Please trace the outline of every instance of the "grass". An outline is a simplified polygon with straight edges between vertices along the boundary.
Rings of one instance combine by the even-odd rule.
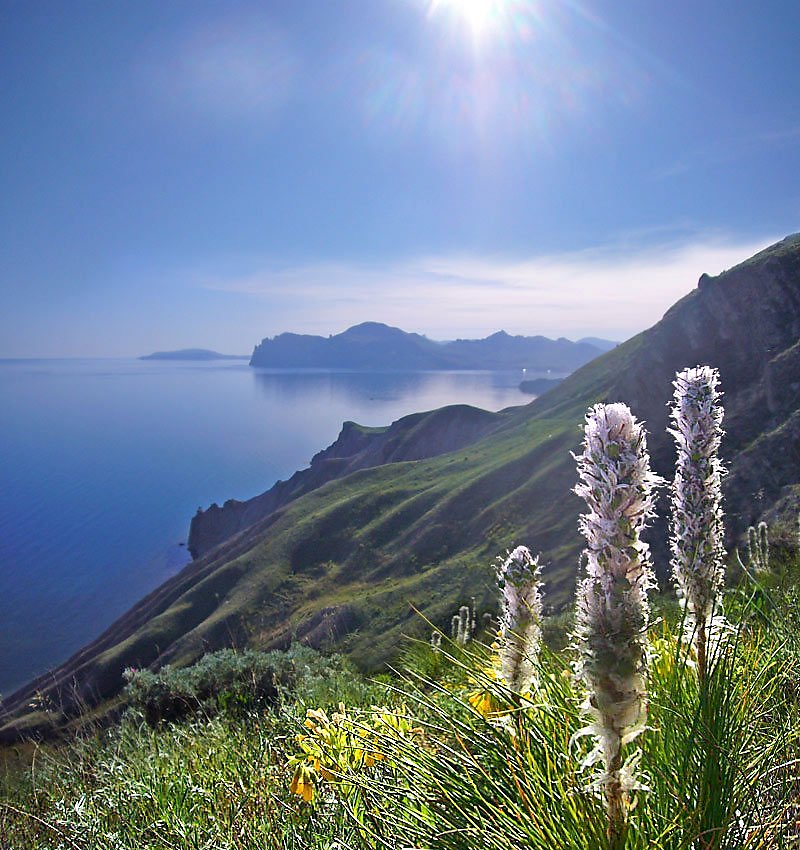
[[[346,845],[356,828],[348,822],[341,805],[335,818],[322,818],[290,794],[287,762],[295,747],[295,736],[308,707],[334,707],[340,699],[367,705],[384,697],[386,687],[364,680],[337,659],[327,660],[307,648],[297,647],[285,655],[297,669],[296,681],[271,710],[210,717],[200,714],[186,722],[148,726],[142,715],[131,711],[118,726],[85,730],[80,738],[67,745],[28,745],[4,750],[0,780],[0,847],[7,848],[191,848],[325,848],[335,836]]]
[[[363,678],[339,658],[329,661],[308,649],[292,650],[298,674],[272,707],[149,727],[134,711],[110,729],[95,728],[69,744],[29,745],[5,752],[0,780],[0,847],[11,849],[202,848],[418,848],[512,850],[519,848],[606,850],[604,805],[591,790],[592,770],[581,766],[590,745],[575,737],[585,722],[569,669],[569,650],[544,650],[540,688],[530,703],[485,674],[490,650],[475,643],[461,649],[444,640],[445,650],[435,654],[425,642],[407,644],[401,673],[377,683]],[[793,613],[782,613],[795,592],[797,564],[789,561],[764,584],[747,582],[729,594],[727,605],[738,626],[718,650],[710,674],[701,688],[680,635],[682,626],[672,605],[652,633],[649,728],[641,737],[640,775],[648,790],[638,791],[627,837],[627,850],[710,850],[797,847],[795,802],[800,786],[800,639]],[[298,765],[303,765],[315,790],[311,803],[288,790]],[[309,709],[325,709],[327,722],[310,730],[302,724]],[[315,754],[309,759],[297,742],[301,733]],[[381,753],[371,764],[358,752]],[[492,703],[478,701],[476,694],[488,695]],[[392,706],[391,716],[374,706]]]
[[[785,686],[800,674],[796,649],[788,646],[781,629],[754,632],[743,626],[720,651],[704,688],[698,689],[696,673],[675,634],[680,628],[664,626],[656,640],[651,680],[650,728],[642,738],[640,771],[648,790],[640,792],[631,815],[626,847],[672,849],[792,846],[792,804],[797,792],[796,761],[800,716],[795,694]],[[602,803],[587,789],[592,775],[580,767],[584,752],[574,740],[584,722],[563,656],[547,655],[541,689],[531,707],[520,707],[519,697],[474,673],[478,658],[452,660],[464,665],[477,685],[493,693],[495,709],[504,714],[504,724],[475,715],[464,692],[436,686],[431,680],[410,680],[416,694],[417,710],[434,743],[424,751],[390,739],[385,744],[399,766],[392,803],[394,835],[413,836],[409,846],[445,848],[577,848],[603,850],[608,847]],[[391,846],[392,835],[381,835],[384,846]]]

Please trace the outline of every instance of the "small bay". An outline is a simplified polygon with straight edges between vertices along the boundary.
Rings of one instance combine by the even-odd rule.
[[[182,567],[189,557],[184,547],[190,519],[199,506],[254,496],[308,464],[313,454],[332,443],[346,419],[372,426],[386,424],[409,413],[463,402],[494,411],[531,400],[519,390],[520,372],[330,372],[252,369],[243,361],[189,362],[126,360],[0,360],[0,695],[59,663],[97,635],[132,604]]]

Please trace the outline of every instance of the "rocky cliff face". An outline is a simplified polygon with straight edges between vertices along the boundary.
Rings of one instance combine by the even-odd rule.
[[[704,363],[716,366],[720,371],[724,396],[726,434],[721,448],[731,472],[725,486],[728,525],[732,538],[777,499],[781,488],[799,479],[797,430],[800,396],[800,236],[788,238],[737,267],[716,277],[701,276],[697,289],[673,307],[657,325],[640,337],[635,367],[623,370],[610,384],[608,396],[626,400],[648,424],[655,464],[665,474],[671,474],[672,443],[666,432],[668,410],[664,403],[671,397],[671,382],[677,369]]]
[[[800,478],[800,236],[791,237],[718,277],[701,276],[699,287],[673,307],[657,325],[590,363],[533,403],[498,416],[455,407],[404,420],[387,429],[367,430],[348,424],[334,445],[316,457],[310,469],[253,501],[217,510],[218,524],[197,522],[198,559],[136,606],[96,640],[56,670],[5,700],[6,724],[0,731],[7,739],[44,720],[30,714],[29,704],[38,691],[54,706],[46,720],[57,725],[80,709],[119,692],[123,667],[191,662],[205,651],[227,645],[284,646],[293,638],[338,645],[365,667],[377,668],[400,646],[401,636],[425,624],[410,605],[444,628],[454,608],[474,594],[485,607],[494,601],[490,564],[497,553],[520,542],[542,551],[548,603],[559,607],[570,603],[581,539],[576,528],[580,502],[570,491],[576,476],[570,453],[580,442],[580,425],[587,406],[598,401],[626,401],[647,424],[655,469],[667,477],[672,474],[673,446],[665,430],[674,372],[703,362],[720,368],[726,410],[723,455],[730,472],[724,486],[729,544],[762,514],[772,519],[780,510],[797,510]],[[657,569],[663,580],[668,572],[663,518],[652,537]]]

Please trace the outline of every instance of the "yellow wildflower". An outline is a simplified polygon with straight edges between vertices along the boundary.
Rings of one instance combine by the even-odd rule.
[[[486,691],[478,691],[468,696],[468,701],[476,711],[486,719],[498,713],[492,695]]]
[[[308,709],[306,713],[306,718],[303,725],[312,730],[330,725],[330,721],[326,713],[323,709]]]
[[[302,797],[305,802],[311,802],[314,794],[314,786],[308,769],[305,764],[298,764],[290,784],[290,793],[296,794]]]

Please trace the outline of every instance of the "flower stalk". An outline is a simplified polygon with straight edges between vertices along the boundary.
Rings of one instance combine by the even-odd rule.
[[[496,573],[500,596],[501,619],[498,634],[499,674],[511,690],[518,694],[529,695],[537,686],[536,668],[541,642],[542,603],[539,556],[534,557],[526,546],[518,546],[504,558],[498,558]]]
[[[662,480],[651,471],[644,430],[625,404],[596,404],[586,414],[584,451],[576,457],[579,482],[573,491],[585,500],[588,510],[580,519],[580,528],[588,543],[583,554],[585,576],[578,585],[574,646],[578,651],[575,673],[588,691],[584,707],[593,721],[577,735],[592,734],[597,744],[584,763],[586,767],[601,761],[603,769],[593,786],[602,791],[606,803],[609,845],[614,850],[624,847],[631,791],[644,788],[635,775],[639,754],[637,750],[623,761],[623,747],[643,731],[647,712],[646,679],[648,657],[647,632],[649,621],[648,591],[654,584],[647,545],[640,536],[653,512],[655,490]]]
[[[688,638],[695,648],[699,681],[705,681],[709,665],[709,647],[724,627],[719,603],[724,574],[723,522],[721,481],[725,471],[719,458],[718,451],[723,433],[721,426],[724,411],[720,403],[719,378],[717,370],[707,366],[698,366],[678,372],[674,382],[674,402],[671,413],[674,428],[668,429],[675,439],[677,450],[676,470],[672,490],[672,511],[670,544],[672,571],[678,594],[686,609]]]
[[[465,646],[471,638],[471,630],[470,626],[471,618],[471,613],[469,607],[465,605],[459,608],[456,641],[458,645]]]
[[[765,521],[761,521],[757,527],[751,526],[748,529],[748,564],[758,573],[765,574],[769,572],[769,542],[768,527]]]

